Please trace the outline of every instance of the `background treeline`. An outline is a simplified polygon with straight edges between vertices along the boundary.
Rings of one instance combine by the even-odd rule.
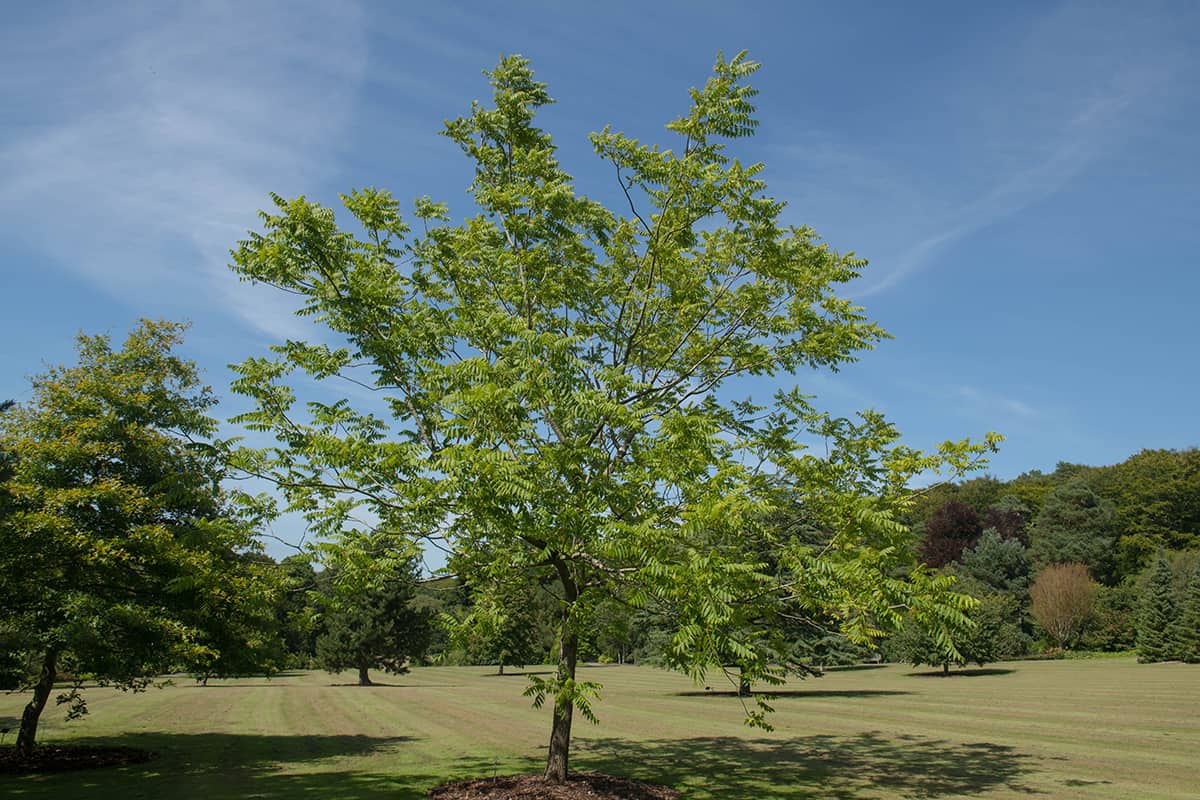
[[[974,627],[953,631],[951,653],[933,630],[914,623],[881,644],[883,658],[944,667],[1076,650],[1120,652],[1137,649],[1143,660],[1200,659],[1195,643],[1200,620],[1200,450],[1146,450],[1115,466],[1097,467],[1061,463],[1053,473],[1028,472],[1008,482],[989,477],[931,487],[918,495],[906,523],[911,526],[913,556],[930,568],[957,576],[957,588],[979,602],[970,614]],[[297,557],[280,563],[288,586],[278,594],[277,620],[288,666],[336,669],[402,669],[405,659],[443,665],[494,665],[498,670],[553,661],[557,600],[535,577],[521,586],[469,586],[454,578],[419,579],[413,566],[386,591],[360,593],[339,612],[331,604],[333,574]],[[584,660],[618,663],[662,663],[677,623],[651,601],[625,605],[619,597],[598,609],[581,646]],[[818,620],[760,620],[765,634],[787,641],[788,658],[817,668],[856,662],[876,656],[833,633]],[[802,536],[818,547],[830,536],[807,522],[802,498],[793,498],[772,515],[772,523],[781,537]],[[376,638],[366,647],[355,645],[347,631],[365,639]],[[763,548],[764,563],[771,569],[765,543],[746,543]],[[383,658],[387,650],[401,651],[405,658]],[[409,630],[403,646],[394,638]]]
[[[933,487],[919,495],[908,520],[919,558],[928,566],[958,574],[960,589],[978,598],[976,630],[960,634],[967,647],[958,661],[976,661],[973,639],[987,640],[978,654],[984,660],[1060,650],[1126,651],[1137,648],[1143,660],[1197,659],[1183,622],[1190,606],[1189,593],[1200,558],[1200,449],[1145,450],[1118,464],[1101,467],[1062,463],[1050,474],[1032,470],[1008,482],[989,477]],[[937,663],[937,657],[915,631],[908,631],[888,644],[889,654],[920,662],[919,653],[926,652],[925,663]],[[1163,647],[1141,646],[1151,628],[1159,628],[1173,644]]]

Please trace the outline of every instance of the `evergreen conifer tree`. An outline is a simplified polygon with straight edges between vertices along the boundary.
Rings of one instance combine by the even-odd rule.
[[[1173,658],[1176,650],[1173,633],[1176,610],[1171,566],[1164,555],[1160,552],[1155,568],[1142,599],[1137,640],[1138,660],[1143,663],[1165,661]]]
[[[1177,633],[1178,657],[1189,663],[1200,663],[1200,563],[1198,563],[1187,585],[1182,601],[1178,620]]]

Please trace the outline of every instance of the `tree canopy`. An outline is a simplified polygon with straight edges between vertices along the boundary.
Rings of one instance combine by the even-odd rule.
[[[328,333],[276,346],[273,356],[242,362],[235,388],[255,403],[242,422],[279,438],[277,447],[241,453],[241,467],[275,480],[318,532],[334,537],[351,528],[395,541],[443,546],[468,584],[531,582],[553,586],[558,602],[557,673],[532,679],[527,692],[539,707],[549,698],[554,708],[546,777],[565,780],[574,710],[592,719],[599,687],[575,681],[579,644],[598,605],[616,596],[636,608],[653,599],[669,609],[674,630],[665,660],[697,678],[734,660],[749,681],[779,681],[782,670],[758,644],[764,614],[828,618],[851,639],[868,642],[907,611],[927,621],[955,622],[967,602],[950,591],[952,580],[919,569],[910,576],[894,572],[909,556],[906,531],[895,515],[909,503],[908,479],[931,469],[967,469],[995,441],[946,443],[930,455],[899,444],[899,432],[877,412],[842,420],[819,411],[797,385],[756,401],[734,399],[742,379],[838,368],[884,338],[884,331],[835,289],[860,274],[865,262],[822,242],[811,228],[785,223],[783,202],[767,194],[762,164],[741,162],[729,147],[757,129],[749,77],[759,66],[741,54],[718,62],[683,114],[667,124],[671,148],[646,145],[608,127],[590,137],[596,155],[611,166],[621,204],[612,209],[577,192],[536,112],[553,100],[522,57],[506,57],[488,74],[493,100],[446,124],[445,133],[475,165],[470,193],[479,213],[455,222],[444,205],[425,197],[414,202],[415,234],[389,192],[369,187],[341,197],[350,219],[340,226],[333,211],[303,198],[279,198],[233,255],[240,275],[294,293]],[[780,484],[804,500],[809,517],[834,536],[824,548],[760,529]],[[380,402],[358,409],[346,400],[297,406],[295,372],[320,380],[344,377],[372,390]],[[768,570],[739,543],[748,535],[770,543],[779,568]]]
[[[20,655],[14,678],[35,691],[22,719],[18,745],[26,753],[34,747],[38,723],[59,669],[126,687],[142,687],[147,675],[219,660],[230,626],[214,624],[230,606],[230,593],[246,587],[243,553],[255,547],[251,532],[233,513],[219,485],[224,471],[217,449],[203,443],[217,425],[206,413],[215,400],[191,363],[175,354],[184,326],[146,320],[115,350],[107,336],[78,336],[78,365],[53,367],[32,380],[32,398],[0,415],[0,448],[8,463],[0,493],[8,507],[0,524],[0,595],[6,600],[2,635]],[[85,711],[78,690],[65,694],[72,716]]]

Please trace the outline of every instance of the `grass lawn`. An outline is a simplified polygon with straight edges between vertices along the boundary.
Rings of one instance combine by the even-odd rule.
[[[838,671],[788,687],[775,702],[774,734],[743,727],[740,703],[714,675],[710,692],[676,675],[647,668],[602,666],[583,668],[581,678],[605,684],[600,727],[577,720],[573,767],[653,780],[685,789],[688,797],[745,800],[764,798],[920,798],[1041,796],[1053,798],[1195,798],[1200,787],[1200,667],[1110,660],[1013,662],[971,674],[943,678],[896,666]],[[33,777],[0,776],[0,798],[90,800],[269,798],[281,800],[408,800],[447,778],[539,769],[549,728],[549,710],[533,711],[521,696],[522,676],[488,676],[486,668],[423,668],[401,677],[375,676],[394,685],[363,688],[347,685],[350,676],[303,673],[278,678],[233,680],[200,687],[185,679],[174,686],[133,696],[99,688],[88,692],[92,714],[82,722],[66,723],[52,706],[43,717],[42,742],[72,740],[155,749],[160,757],[144,765]],[[0,725],[13,725],[25,698],[18,695],[0,695]]]

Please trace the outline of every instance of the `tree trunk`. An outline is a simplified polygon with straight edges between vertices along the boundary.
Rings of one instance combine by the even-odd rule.
[[[369,667],[365,665],[360,665],[358,668],[358,672],[359,676],[358,683],[361,686],[371,686],[373,684],[369,677],[368,671]]]
[[[17,741],[18,752],[23,756],[29,756],[34,749],[39,721],[53,687],[56,675],[57,649],[49,649],[45,656],[38,682],[35,686],[33,697],[23,710]]]
[[[504,668],[505,666],[503,662],[501,661],[499,665],[498,671],[497,675],[504,675]]]
[[[948,676],[950,672],[949,662],[943,662],[943,676]]]
[[[567,778],[570,740],[574,706],[571,698],[565,698],[560,694],[555,699],[553,722],[545,778],[550,783],[564,783]],[[564,631],[560,645],[560,657],[558,667],[558,677],[560,684],[567,680],[574,681],[575,677],[578,652],[578,636],[573,632]]]

